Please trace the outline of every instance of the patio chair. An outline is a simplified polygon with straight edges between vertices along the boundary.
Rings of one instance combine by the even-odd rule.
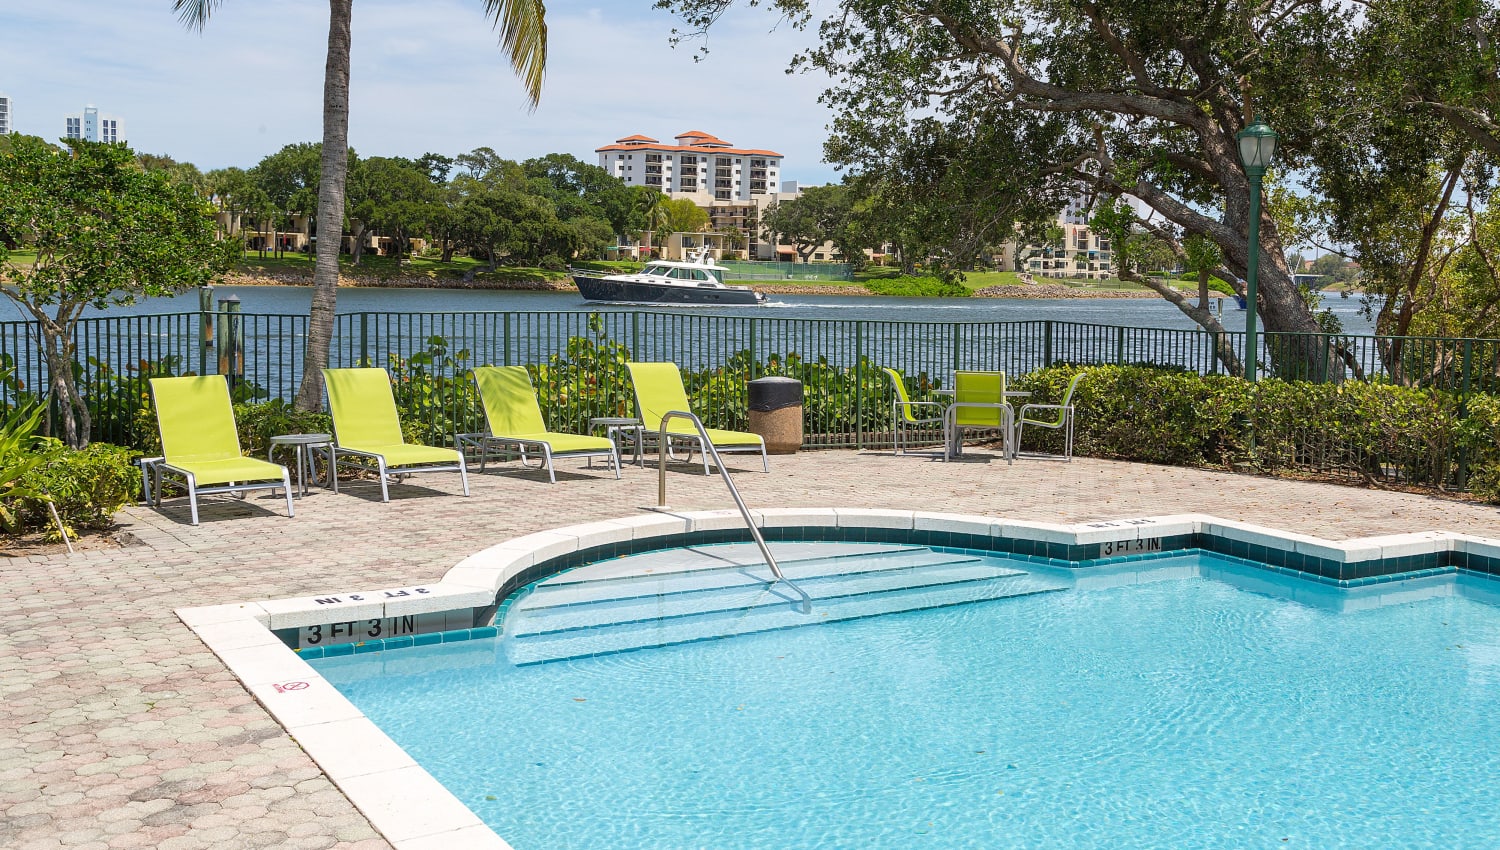
[[[954,387],[955,401],[944,410],[945,461],[961,452],[964,431],[1000,431],[1002,436],[1002,451],[1008,463],[1013,461],[1011,450],[1014,409],[1005,399],[1006,378],[1002,371],[957,371],[955,375]]]
[[[884,367],[883,370],[892,382],[895,397],[892,403],[892,424],[894,445],[893,454],[899,455],[903,453],[903,434],[909,435],[913,431],[926,426],[941,425],[944,421],[942,413],[944,405],[938,402],[928,401],[911,401],[901,374],[892,368]],[[918,408],[936,408],[938,415],[931,417],[921,417],[916,414]]]
[[[465,460],[461,452],[453,449],[407,443],[403,436],[388,373],[382,368],[332,368],[323,370],[335,437],[330,460],[334,491],[338,493],[337,470],[340,462],[365,470],[373,462],[380,484],[383,503],[389,501],[387,476],[440,471],[459,471],[464,496],[469,496]]]
[[[155,378],[149,380],[163,451],[163,459],[152,465],[158,478],[156,486],[148,491],[153,505],[159,506],[161,499],[160,474],[165,471],[182,476],[186,481],[192,526],[199,525],[198,499],[200,495],[227,492],[242,496],[247,491],[261,489],[283,489],[289,518],[294,515],[290,478],[286,466],[242,456],[226,377],[215,375]]]
[[[480,395],[488,432],[455,435],[461,448],[472,447],[478,450],[482,472],[485,468],[490,449],[515,447],[523,467],[530,468],[527,462],[527,450],[538,451],[551,482],[556,483],[552,460],[561,457],[608,457],[617,479],[622,477],[615,441],[600,437],[547,431],[528,371],[522,366],[476,367],[471,374]]]
[[[692,412],[677,364],[667,362],[645,363],[631,362],[626,364],[631,376],[639,417],[643,424],[646,438],[659,441],[663,417],[670,411]],[[764,471],[769,472],[768,459],[763,439],[757,434],[704,427],[709,440],[718,452],[760,452]],[[674,419],[668,425],[667,446],[658,445],[656,450],[670,454],[673,440],[689,444],[702,453],[705,474],[709,474],[708,453],[698,432],[686,420]]]
[[[1075,410],[1072,404],[1074,392],[1084,376],[1084,372],[1078,372],[1071,380],[1059,404],[1024,404],[1019,410],[1016,429],[1015,454],[1019,454],[1022,434],[1026,425],[1056,430],[1061,428],[1064,432],[1064,461],[1071,461],[1073,449],[1074,423]],[[1056,414],[1047,418],[1032,418],[1028,415],[1034,411],[1052,411]]]

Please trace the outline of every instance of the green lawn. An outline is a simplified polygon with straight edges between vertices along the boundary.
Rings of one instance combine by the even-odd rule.
[[[340,274],[389,279],[403,277],[425,277],[435,279],[461,279],[465,273],[486,264],[472,258],[458,257],[447,263],[431,258],[418,257],[403,261],[398,266],[396,258],[366,255],[359,266],[354,266],[348,257],[340,257]],[[237,271],[248,275],[281,273],[312,274],[314,263],[313,256],[297,253],[287,253],[278,259],[268,254],[263,258],[252,251],[238,264]],[[518,282],[542,280],[567,280],[567,273],[549,271],[534,267],[503,266],[492,272],[478,272],[476,280]]]

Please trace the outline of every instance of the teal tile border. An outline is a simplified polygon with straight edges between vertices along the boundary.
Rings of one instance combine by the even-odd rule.
[[[371,640],[356,643],[336,644],[323,647],[311,647],[292,650],[305,660],[365,654],[387,650],[498,637],[499,629],[492,626],[472,628]]]

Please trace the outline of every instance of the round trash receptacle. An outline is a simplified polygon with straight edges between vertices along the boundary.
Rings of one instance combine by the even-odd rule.
[[[800,448],[803,438],[803,387],[801,381],[785,377],[765,377],[748,382],[750,430],[763,438],[769,454],[792,454]]]

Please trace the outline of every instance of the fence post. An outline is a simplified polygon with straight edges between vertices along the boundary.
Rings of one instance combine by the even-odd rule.
[[[955,322],[952,326],[952,370],[955,372],[960,370],[960,356],[962,325]]]
[[[369,355],[368,322],[368,313],[363,312],[359,314],[360,327],[359,331],[360,339],[360,360],[359,365],[366,367],[371,366]]]
[[[512,365],[511,348],[511,323],[513,314],[509,312],[504,314],[503,331],[503,365],[507,366]]]
[[[750,361],[748,371],[749,378],[753,380],[757,378],[758,366],[758,360],[756,340],[756,329],[758,322],[757,318],[752,317],[748,319],[748,348]]]
[[[643,359],[640,353],[640,312],[637,310],[631,312],[631,327],[632,325],[630,350],[632,358],[638,361]]]
[[[1471,389],[1471,367],[1473,339],[1464,339],[1462,347],[1461,387],[1458,411],[1458,418],[1460,423],[1467,418],[1467,403]],[[1459,449],[1457,467],[1457,487],[1460,491],[1467,488],[1467,448],[1461,445]]]
[[[214,345],[214,315],[213,286],[210,284],[199,288],[200,345],[199,350],[199,367],[198,374],[203,375],[209,374],[209,348]]]
[[[1117,332],[1116,351],[1116,365],[1124,365],[1126,328],[1123,324],[1116,328]]]
[[[1045,320],[1044,331],[1044,337],[1043,368],[1050,368],[1053,362],[1053,320]]]
[[[863,449],[862,435],[863,431],[862,424],[864,367],[863,346],[863,335],[864,323],[861,319],[855,322],[855,376],[856,384],[855,407],[856,422],[855,423],[856,449]]]

